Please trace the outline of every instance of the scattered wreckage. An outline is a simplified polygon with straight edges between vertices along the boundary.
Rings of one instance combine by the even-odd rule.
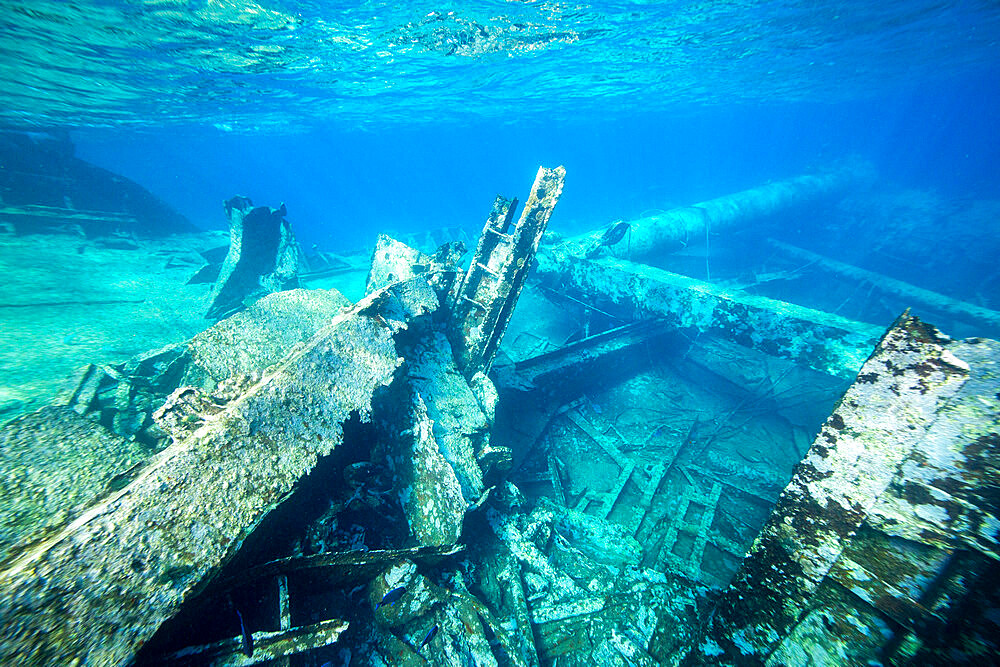
[[[886,331],[829,313],[721,287],[633,260],[682,237],[749,221],[783,206],[847,186],[852,174],[802,177],[553,244],[539,245],[563,187],[565,170],[541,168],[516,223],[517,201],[497,197],[468,268],[462,266],[463,243],[445,242],[432,255],[383,235],[372,254],[366,296],[354,304],[334,291],[297,289],[299,253],[280,209],[254,208],[246,198],[230,199],[231,245],[216,263],[211,314],[226,318],[185,343],[150,352],[119,366],[89,366],[65,399],[0,427],[6,502],[0,520],[0,658],[5,664],[302,665],[502,665],[806,664],[804,656],[826,664],[899,663],[996,650],[988,608],[996,607],[1000,524],[996,504],[1000,411],[1000,343],[986,339],[952,340],[907,313]],[[584,324],[554,344],[540,333],[563,326],[546,294],[579,311]],[[674,380],[693,372],[734,394],[730,404]],[[541,341],[519,353],[500,349],[505,335]],[[786,443],[782,463],[755,446],[762,441]],[[531,301],[527,325],[514,316],[521,292]],[[538,289],[523,291],[533,270]]]

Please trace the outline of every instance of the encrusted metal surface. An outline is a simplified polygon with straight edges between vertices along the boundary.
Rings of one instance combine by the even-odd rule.
[[[215,667],[247,667],[273,661],[312,649],[324,647],[334,643],[349,626],[347,622],[335,618],[311,625],[272,631],[263,631],[252,633],[253,648],[250,655],[246,654],[241,637],[232,638],[208,645],[188,647],[157,662],[165,667],[194,667],[209,664]]]
[[[579,256],[596,256],[602,252],[622,259],[634,259],[678,249],[689,242],[705,238],[709,231],[715,233],[750,223],[792,208],[796,205],[830,195],[851,185],[871,179],[872,169],[870,165],[859,162],[821,173],[804,175],[771,183],[696,204],[673,209],[624,223],[613,223],[610,229],[596,231],[571,240],[579,249]],[[628,230],[621,233],[623,224]]]
[[[778,357],[788,358],[831,375],[852,377],[873,349],[881,331],[878,327],[851,321],[836,315],[737,291],[731,290],[659,269],[614,258],[582,260],[565,247],[546,248],[539,256],[538,276],[552,288],[579,296],[595,306],[630,319],[661,317],[667,325],[716,333],[724,338]]]
[[[418,273],[422,273],[417,267],[427,268],[430,264],[432,258],[424,253],[384,234],[380,234],[372,254],[372,259],[366,283],[366,294],[393,283],[411,278]]]
[[[988,617],[972,618],[963,608],[972,570],[998,559],[1000,478],[997,468],[1000,422],[1000,342],[981,339],[953,341],[917,319],[906,314],[888,331],[824,426],[781,497],[733,583],[719,603],[706,636],[688,658],[693,663],[792,664],[806,655],[848,665],[890,657],[905,645],[913,656],[932,649],[946,625],[957,635],[970,623],[994,624]],[[985,629],[969,646],[954,646],[953,659],[969,659],[989,647],[991,632]],[[955,560],[959,549],[970,556]]]
[[[284,218],[286,211],[284,204],[278,209],[254,207],[250,198],[238,196],[225,202],[225,209],[230,225],[230,247],[212,290],[212,302],[206,314],[206,318],[215,319],[222,318],[243,308],[247,303],[265,294],[299,287],[298,270],[302,261],[301,252],[288,223]]]
[[[342,438],[342,422],[355,412],[367,417],[375,389],[390,382],[400,362],[393,337],[412,318],[435,309],[438,300],[424,281],[416,280],[373,294],[351,310],[333,319],[308,345],[291,354],[217,414],[202,414],[203,420],[178,433],[174,443],[155,457],[129,485],[92,507],[50,540],[25,552],[0,574],[0,663],[30,665],[71,664],[74,660],[103,665],[122,664],[171,615],[198,584],[227,560],[264,516],[287,496],[321,456],[330,452]]]
[[[69,407],[49,406],[22,416],[0,428],[0,533],[0,563],[15,555],[28,543],[38,541],[58,531],[76,514],[114,487],[115,477],[146,459],[148,452],[139,444],[109,432],[99,424],[78,414]]]
[[[526,279],[532,268],[535,254],[550,217],[562,191],[565,179],[565,169],[561,167],[550,169],[542,167],[538,172],[520,219],[513,228],[509,228],[516,204],[499,197],[488,219],[472,262],[452,306],[453,322],[449,336],[454,347],[459,366],[469,379],[478,372],[488,372]]]

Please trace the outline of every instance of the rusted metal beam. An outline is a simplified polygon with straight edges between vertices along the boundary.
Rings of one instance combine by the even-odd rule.
[[[326,578],[341,581],[362,581],[370,577],[379,570],[402,560],[411,560],[421,565],[432,566],[451,556],[461,553],[464,547],[451,545],[443,547],[420,547],[407,549],[338,551],[312,555],[290,557],[268,562],[243,571],[232,577],[213,585],[215,590],[222,591],[232,588],[252,584],[266,578],[308,571],[321,571]]]
[[[564,186],[565,170],[562,166],[552,169],[541,167],[538,172],[522,214],[516,226],[509,228],[517,202],[498,197],[485,226],[474,257],[452,304],[452,322],[449,335],[460,368],[468,379],[480,372],[488,372],[526,279],[532,267],[537,247]]]
[[[188,647],[153,662],[168,667],[193,667],[210,664],[214,667],[249,667],[267,662],[281,660],[297,653],[332,645],[350,625],[344,620],[333,619],[306,626],[270,631],[252,632],[252,648],[248,656],[242,637],[236,637],[205,645]]]
[[[614,258],[582,259],[564,247],[556,247],[539,254],[538,276],[547,286],[580,298],[602,309],[630,319],[662,318],[665,324],[680,328],[695,328],[772,355],[785,358],[835,376],[853,377],[873,348],[881,332],[878,327],[852,321],[836,315],[725,288],[660,269]]]
[[[624,357],[646,344],[659,345],[671,328],[657,320],[644,320],[623,325],[573,342],[555,349],[517,362],[509,370],[513,375],[503,379],[525,388],[562,383],[579,383],[595,371],[595,366],[610,356],[614,356],[616,363],[625,363]]]
[[[993,330],[1000,331],[1000,312],[958,300],[940,293],[925,289],[894,278],[831,259],[810,251],[769,238],[768,243],[786,256],[809,263],[810,268],[835,274],[846,279],[870,285],[878,292],[891,295],[913,306],[939,313],[964,321],[989,327]]]

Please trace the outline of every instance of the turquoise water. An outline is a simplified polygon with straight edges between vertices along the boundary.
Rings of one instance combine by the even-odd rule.
[[[5,3],[0,17],[1,125],[32,130],[69,129],[80,156],[137,180],[201,226],[224,227],[218,201],[240,192],[264,203],[287,202],[301,236],[326,247],[370,245],[376,229],[420,229],[456,224],[477,228],[494,193],[519,191],[539,164],[566,164],[572,177],[560,210],[561,224],[587,226],[705,199],[826,165],[849,154],[862,154],[893,180],[965,196],[998,192],[995,161],[1000,149],[996,124],[1000,14],[990,2],[763,2],[467,3],[42,2]]]
[[[518,122],[521,116],[543,114],[556,122],[590,113],[601,119],[636,110],[670,110],[691,105],[831,103],[875,96],[902,87],[943,80],[996,64],[998,19],[995,3],[909,1],[886,3],[842,2],[383,2],[49,2],[5,2],[0,35],[4,63],[3,122],[20,125],[170,126],[180,124],[213,125],[225,131],[288,131],[328,124],[368,127],[488,118],[504,124]]]

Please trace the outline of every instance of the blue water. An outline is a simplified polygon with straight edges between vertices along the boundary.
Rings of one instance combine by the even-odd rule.
[[[79,156],[138,181],[200,225],[224,228],[221,201],[238,192],[275,207],[282,200],[301,240],[337,250],[370,244],[378,231],[462,225],[478,229],[496,192],[523,195],[538,165],[565,164],[570,177],[553,228],[589,228],[648,210],[691,203],[807,171],[856,153],[872,161],[885,181],[962,197],[996,197],[1000,189],[997,112],[1000,95],[1000,8],[993,2],[815,2],[496,2],[463,3],[211,2],[34,2],[3,2],[0,37],[5,85],[0,96],[0,124],[27,129],[69,128]]]
[[[201,228],[227,230],[222,201],[243,194],[259,205],[285,206],[300,245],[338,252],[371,248],[377,235],[460,226],[476,239],[497,193],[525,199],[539,166],[565,166],[568,178],[548,229],[565,236],[858,160],[874,166],[875,185],[737,229],[714,230],[649,263],[722,286],[842,315],[847,321],[887,327],[910,302],[876,289],[875,280],[838,279],[767,247],[768,236],[996,311],[1000,309],[1000,7],[998,0],[687,0],[334,2],[279,0],[0,0],[0,129],[71,138],[78,157],[139,183]],[[97,460],[75,441],[60,450],[31,433],[36,450],[4,459],[16,471],[52,468],[55,482],[23,483],[27,473],[1,471],[0,502],[0,560],[11,539],[7,527],[38,529],[6,510],[24,503],[46,521],[70,520],[66,497],[40,489],[46,483],[95,494],[114,487],[139,456],[130,448],[174,442],[152,425],[153,399],[118,378],[132,356],[183,342],[205,328],[210,284],[187,282],[203,269],[201,252],[226,243],[224,236],[130,239],[125,221],[112,238],[87,233],[69,195],[42,202],[3,200],[12,187],[70,180],[54,173],[21,174],[0,156],[0,255],[5,294],[0,301],[0,424],[52,402],[84,364],[104,364],[100,392],[77,405],[93,421],[129,438],[118,459]],[[704,500],[685,465],[748,484],[753,501],[730,494],[726,538],[747,547],[763,521],[777,495],[842,389],[834,380],[774,365],[764,355],[743,357],[683,331],[659,349],[642,348],[643,374],[631,385],[593,373],[577,415],[599,433],[616,433],[633,462],[602,517],[609,517],[627,480],[650,478],[644,533],[647,566],[674,562],[675,522]],[[327,506],[289,521],[323,548],[392,547],[401,516],[387,443],[376,444],[374,427],[351,422],[335,457],[323,459],[296,499],[257,538],[268,543],[311,492]],[[508,372],[518,349],[525,358],[625,321],[575,297],[563,304],[557,289],[530,287],[506,335]],[[545,471],[525,467],[525,484],[558,486],[561,446],[584,510],[620,474],[588,440],[574,440],[575,426],[525,440]],[[926,553],[942,545],[929,541],[899,549],[915,566],[914,609],[971,581],[973,539],[923,584]],[[234,601],[223,607],[188,608],[211,618],[193,633],[169,629],[160,646],[236,636]],[[370,621],[357,587],[310,599],[302,608],[342,604],[358,630]],[[509,402],[514,386],[499,407],[517,425],[528,406],[551,425],[571,406]],[[724,585],[741,561],[732,547],[715,555],[713,585]],[[1000,334],[979,322],[954,318],[943,328],[957,337]],[[25,214],[46,232],[15,233],[13,219],[38,202],[47,208]],[[341,649],[371,651],[355,634],[307,664],[318,664]],[[996,468],[983,468],[985,517]],[[271,613],[259,600],[242,608],[249,619]],[[352,272],[352,287],[364,293],[364,267]],[[373,478],[337,497],[369,470]],[[586,594],[605,595],[596,576]],[[851,615],[842,625],[869,632]],[[920,635],[939,631],[920,618]],[[649,623],[644,610],[624,620]]]

